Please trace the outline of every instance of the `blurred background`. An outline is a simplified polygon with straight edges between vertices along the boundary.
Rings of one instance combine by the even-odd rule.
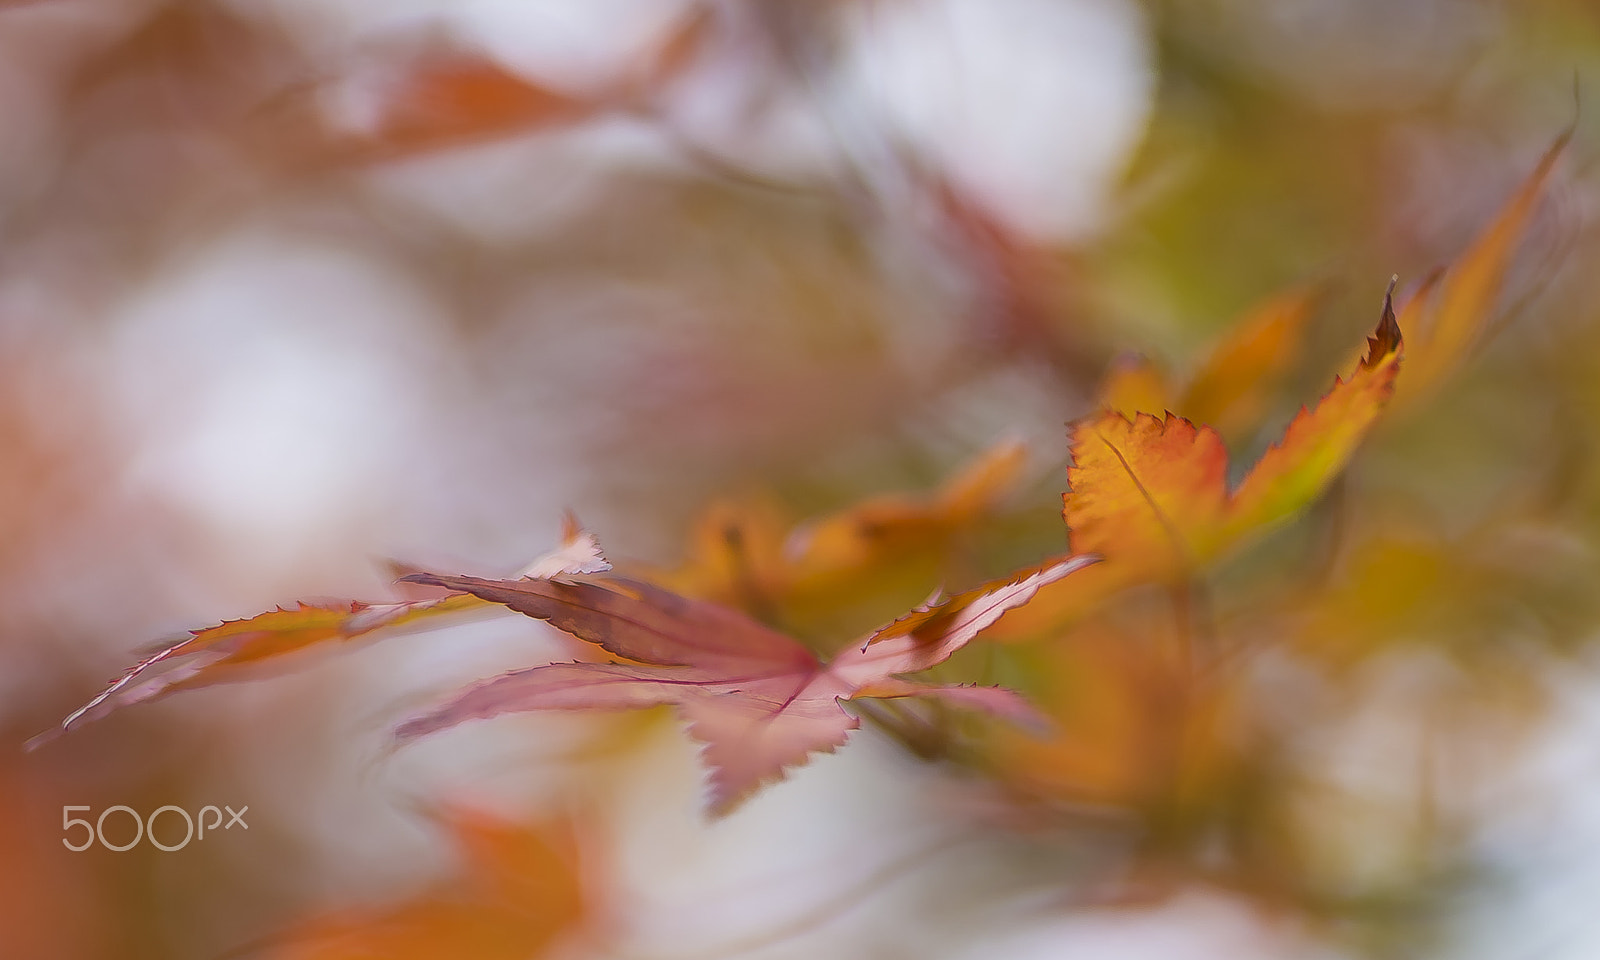
[[[1586,103],[1600,69],[1600,12],[1586,0],[825,0],[0,0],[0,730],[0,943],[5,958],[425,957],[715,957],[1586,958],[1600,955],[1600,449],[1593,108]],[[1260,414],[1224,435],[1245,466],[1352,354],[1392,273],[1406,290],[1461,254],[1576,115],[1576,135],[1539,205],[1483,347],[1436,393],[1385,422],[1338,487],[1295,525],[1206,575],[1208,629],[1236,656],[1207,697],[1178,696],[1159,634],[1172,629],[1165,599],[1136,592],[1096,618],[988,649],[967,669],[1028,691],[1061,723],[1047,742],[973,723],[956,750],[922,759],[872,726],[716,823],[705,820],[699,753],[669,713],[508,717],[391,751],[392,724],[473,679],[572,653],[543,623],[502,615],[296,661],[292,673],[134,707],[26,755],[20,745],[85,701],[156,641],[306,597],[392,598],[386,558],[449,570],[509,573],[548,547],[571,506],[622,566],[719,600],[718,530],[782,550],[870,518],[891,540],[756,612],[831,650],[928,595],[1062,551],[1067,420],[1091,411],[1106,372],[1136,355],[1180,381],[1241,316],[1287,291],[1315,291],[1302,350]],[[247,824],[173,851],[64,850],[60,808],[248,806]],[[940,484],[1008,439],[1029,455],[976,506],[938,513]]]

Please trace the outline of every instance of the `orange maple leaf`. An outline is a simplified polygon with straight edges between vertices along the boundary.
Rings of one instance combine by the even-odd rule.
[[[1302,408],[1279,441],[1267,450],[1235,491],[1228,491],[1228,454],[1218,431],[1171,414],[1161,417],[1139,412],[1132,420],[1110,409],[1074,423],[1070,437],[1074,465],[1069,470],[1063,512],[1073,551],[1101,555],[1108,561],[1050,589],[1006,624],[1005,635],[1028,635],[1077,616],[1116,591],[1143,582],[1174,582],[1295,514],[1317,497],[1340,472],[1375,422],[1392,392],[1402,355],[1402,341],[1389,294],[1385,296],[1382,319],[1368,342],[1368,352],[1348,379],[1336,378],[1334,386],[1314,408]]]

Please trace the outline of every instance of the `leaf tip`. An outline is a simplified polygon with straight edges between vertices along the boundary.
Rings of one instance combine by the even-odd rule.
[[[436,713],[427,713],[410,717],[395,727],[390,736],[390,749],[398,749],[440,730],[447,724],[441,724]]]
[[[560,577],[609,572],[613,566],[603,554],[597,537],[586,530],[570,508],[563,513],[561,539],[556,549],[538,558],[517,573],[520,579],[552,579]]]
[[[64,726],[56,725],[30,738],[22,744],[22,750],[26,753],[32,753],[63,735],[66,731]]]
[[[561,522],[561,539],[563,543],[569,543],[576,540],[584,535],[585,530],[572,508],[568,507],[563,510]]]
[[[1368,340],[1368,353],[1361,363],[1362,369],[1372,369],[1403,347],[1403,338],[1393,306],[1393,295],[1400,277],[1396,274],[1391,277],[1383,299],[1382,314],[1378,325]]]

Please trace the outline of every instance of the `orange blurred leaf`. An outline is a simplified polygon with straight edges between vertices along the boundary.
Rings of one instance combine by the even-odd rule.
[[[581,926],[589,912],[578,874],[573,830],[570,824],[517,825],[480,812],[453,810],[446,820],[464,862],[460,876],[388,908],[346,910],[306,919],[275,939],[275,946],[264,955],[274,960],[355,960],[378,957],[394,960],[450,957],[462,960],[523,960],[544,955],[562,936]]]
[[[448,51],[418,58],[378,87],[357,124],[324,131],[322,148],[336,161],[357,163],[390,160],[581,123],[602,115],[640,109],[654,89],[666,83],[693,64],[702,53],[714,18],[704,10],[692,11],[653,48],[647,49],[626,76],[606,89],[580,94],[566,92],[512,71],[485,54],[473,51]],[[332,88],[307,91],[314,99],[328,96]],[[284,103],[291,113],[306,104]]]
[[[1101,406],[1131,418],[1141,412],[1162,413],[1173,407],[1173,388],[1167,379],[1151,360],[1141,355],[1130,355],[1117,358],[1112,362],[1096,393]]]
[[[1161,610],[1138,618],[1124,628],[1095,617],[1077,627],[1066,641],[1039,647],[1035,667],[1043,682],[1035,695],[1039,708],[1053,721],[1047,736],[1028,736],[1013,728],[996,726],[991,741],[995,760],[1005,782],[1026,797],[1058,798],[1078,802],[1149,808],[1182,792],[1192,800],[1195,788],[1210,788],[1222,782],[1236,744],[1221,734],[1238,708],[1236,687],[1226,684],[1196,685],[1180,661],[1161,654],[1171,647],[1170,626]]]
[[[578,121],[593,115],[600,104],[541,85],[510,71],[488,58],[460,54],[423,60],[381,90],[374,114],[363,130],[330,131],[333,152],[349,160],[369,161],[394,159],[428,151],[469,144]]]
[[[1025,446],[1011,441],[993,446],[931,493],[881,495],[794,528],[779,507],[767,501],[715,502],[703,513],[691,532],[688,560],[674,570],[649,572],[648,578],[680,593],[734,606],[765,620],[800,619],[810,607],[836,606],[910,573],[926,576],[916,588],[923,592],[937,577],[937,565],[1012,492],[1027,458]]]
[[[1209,424],[1225,436],[1240,436],[1259,424],[1296,361],[1317,296],[1314,290],[1294,290],[1277,295],[1253,309],[1226,334],[1192,378],[1176,409],[1198,423]],[[1146,408],[1146,412],[1157,413],[1156,409]]]
[[[1102,407],[1133,420],[1139,412],[1158,415],[1173,411],[1199,424],[1209,425],[1225,437],[1245,436],[1260,423],[1294,365],[1301,348],[1307,324],[1319,295],[1314,288],[1285,291],[1256,306],[1231,328],[1192,375],[1187,386],[1181,390],[1153,362],[1138,354],[1114,360],[1096,394]]]
[[[1020,443],[1007,442],[995,446],[947,481],[933,495],[889,495],[871,498],[842,512],[805,524],[793,533],[787,547],[793,589],[814,593],[838,588],[876,568],[912,553],[937,547],[994,508],[1013,487],[1026,459],[1026,450]]]
[[[1574,133],[1571,128],[1560,135],[1498,215],[1463,254],[1434,282],[1427,283],[1400,307],[1399,320],[1411,339],[1406,382],[1399,390],[1398,401],[1405,405],[1422,402],[1461,366],[1483,334],[1498,305],[1506,274],[1543,196],[1546,183]]]
[[[695,521],[690,531],[687,559],[674,570],[648,571],[647,578],[681,594],[733,606],[762,617],[768,614],[773,604],[787,592],[791,569],[784,548],[791,521],[776,504],[763,498],[743,501],[719,500],[710,504]]]

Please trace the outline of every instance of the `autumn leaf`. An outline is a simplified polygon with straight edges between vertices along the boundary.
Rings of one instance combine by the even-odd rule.
[[[1397,402],[1407,406],[1424,401],[1464,362],[1485,331],[1498,303],[1506,274],[1544,194],[1545,187],[1556,164],[1575,132],[1569,128],[1554,141],[1531,173],[1498,214],[1470,246],[1443,274],[1423,286],[1400,307],[1399,322],[1411,338],[1407,376],[1397,395]]]
[[[413,65],[385,91],[381,111],[371,129],[352,134],[342,146],[352,159],[374,160],[394,158],[549,127],[574,123],[594,115],[596,104],[541,85],[517,75],[489,59],[472,56],[436,57]]]
[[[563,515],[561,540],[555,549],[535,559],[516,573],[519,578],[543,580],[561,576],[600,573],[612,570],[612,565],[603,554],[596,537],[585,529],[572,512],[568,511]]]
[[[1229,330],[1193,375],[1175,410],[1192,420],[1212,426],[1225,437],[1241,436],[1254,429],[1260,422],[1296,362],[1305,334],[1305,328],[1320,295],[1316,288],[1299,288],[1280,293],[1255,307]]]
[[[688,560],[673,570],[647,571],[645,577],[681,594],[733,606],[760,618],[788,624],[807,621],[820,609],[838,609],[866,594],[911,580],[919,593],[940,576],[938,568],[959,541],[992,513],[1016,485],[1027,455],[1021,443],[1004,442],[986,451],[929,494],[896,493],[873,497],[840,511],[794,526],[776,505],[763,501],[713,503],[691,529]]]
[[[1112,361],[1096,392],[1100,405],[1130,418],[1141,412],[1160,413],[1174,406],[1174,390],[1167,377],[1155,363],[1142,354],[1126,354]]]
[[[1193,792],[1224,782],[1238,743],[1224,733],[1240,708],[1238,686],[1226,683],[1196,684],[1187,666],[1175,652],[1174,628],[1166,611],[1142,608],[1126,624],[1101,615],[1077,625],[1066,642],[1038,645],[1029,652],[1031,673],[1037,679],[1029,697],[1053,721],[1045,736],[1027,735],[997,725],[989,739],[989,753],[1001,782],[1026,798],[1051,798],[1129,808],[1158,808],[1182,788],[1188,800],[1198,799]]]
[[[1368,342],[1368,354],[1348,380],[1340,379],[1314,408],[1304,409],[1291,421],[1282,439],[1270,447],[1231,495],[1227,488],[1228,454],[1217,431],[1180,417],[1140,415],[1131,421],[1117,414],[1104,414],[1076,423],[1071,442],[1074,465],[1069,472],[1063,512],[1075,550],[1100,552],[1113,561],[1102,569],[1119,571],[1122,577],[1151,580],[1186,574],[1263,528],[1282,521],[1315,498],[1342,469],[1392,393],[1403,342],[1387,295],[1381,322]]]
[[[1313,583],[1291,590],[1283,603],[1282,622],[1268,622],[1273,638],[1292,638],[1296,650],[1317,658],[1320,663],[1341,667],[1360,662],[1382,650],[1391,649],[1397,637],[1419,638],[1442,625],[1428,622],[1429,607],[1459,610],[1470,605],[1462,602],[1463,590],[1473,580],[1471,544],[1448,544],[1442,537],[1428,538],[1393,523],[1383,535],[1368,536],[1346,550],[1335,570]]]
[[[1341,471],[1378,418],[1393,392],[1403,352],[1402,335],[1386,293],[1382,319],[1368,342],[1368,353],[1347,382],[1336,378],[1335,384],[1314,409],[1303,408],[1289,424],[1282,439],[1267,450],[1230,498],[1227,521],[1203,553],[1208,560],[1260,530],[1284,521],[1314,500]]]
[[[1149,359],[1136,355],[1117,359],[1111,366],[1097,393],[1102,406],[1132,419],[1139,413],[1160,414],[1171,411],[1212,427],[1225,437],[1246,436],[1259,424],[1297,359],[1312,310],[1320,294],[1315,287],[1287,290],[1259,304],[1238,321],[1212,349],[1181,390]]]
[[[688,722],[690,735],[706,745],[705,758],[711,769],[711,811],[721,816],[759,786],[819,751],[832,752],[860,723],[840,703],[859,697],[927,696],[1013,718],[1032,715],[1015,693],[998,688],[928,685],[902,678],[943,662],[1010,610],[1028,602],[1040,588],[1094,563],[1094,557],[1074,557],[1052,562],[914,611],[824,663],[797,641],[759,623],[736,610],[674,594],[651,584],[623,579],[556,581],[494,581],[469,577],[414,574],[406,580],[466,592],[542,620],[633,663],[562,663],[517,670],[472,686],[441,707],[400,726],[398,736],[404,742],[468,721],[515,712],[560,709],[617,709],[672,704]]]
[[[34,749],[71,730],[125,706],[156,700],[181,690],[246,679],[258,664],[323,644],[349,641],[382,630],[391,630],[448,615],[486,608],[486,602],[465,593],[396,603],[341,601],[329,604],[300,604],[191,632],[190,637],[162,647],[140,661],[89,702],[65,718],[61,724],[27,741],[27,749]],[[585,532],[570,513],[564,518],[562,540],[556,549],[530,563],[519,575],[534,578],[589,574],[611,569],[592,534]]]
[[[450,957],[462,960],[524,960],[545,955],[562,937],[580,928],[590,912],[577,868],[574,826],[566,822],[524,825],[465,809],[450,811],[444,818],[463,862],[460,875],[393,906],[336,911],[306,919],[277,936],[262,955],[270,960],[352,960],[374,957],[398,960]]]
[[[257,117],[257,137],[281,136],[287,120],[302,136],[302,163],[339,165],[384,162],[543,131],[558,130],[612,115],[648,113],[652,97],[692,65],[701,54],[714,18],[704,11],[690,11],[654,45],[641,50],[637,62],[605,88],[579,93],[570,92],[517,73],[477,50],[438,50],[389,67],[380,78],[341,78],[325,84],[297,88],[280,97]],[[353,105],[348,118],[327,115],[329,102]]]
[[[643,576],[675,592],[735,607],[766,619],[787,594],[790,577],[790,562],[783,549],[793,520],[770,498],[750,497],[741,500],[721,499],[711,502],[695,519],[689,532],[686,560],[674,569],[644,569]]]
[[[930,496],[890,495],[869,499],[844,511],[803,525],[792,534],[785,548],[790,559],[794,589],[814,594],[838,587],[884,561],[945,542],[958,531],[984,516],[1013,488],[1027,456],[1021,443],[1008,442],[995,446],[950,479]]]
[[[1279,441],[1267,450],[1234,492],[1228,491],[1228,454],[1218,431],[1174,415],[1158,417],[1142,413],[1131,419],[1110,410],[1074,423],[1070,440],[1073,459],[1063,511],[1073,552],[1101,554],[1108,562],[1047,590],[1030,608],[1007,623],[1006,635],[1024,635],[1077,616],[1116,591],[1139,583],[1176,581],[1288,518],[1315,499],[1340,472],[1377,419],[1393,389],[1403,346],[1390,298],[1386,294],[1381,322],[1368,340],[1368,352],[1348,379],[1340,379],[1314,408],[1302,408]]]
[[[1215,421],[1258,404],[1251,376],[1223,377],[1223,370],[1277,375],[1262,367],[1272,341],[1290,342],[1309,305],[1308,294],[1290,294],[1264,305],[1214,352],[1179,403],[1183,417],[1152,417],[1137,406],[1173,392],[1152,366],[1125,362],[1108,377],[1101,394],[1109,411],[1074,425],[1072,447],[1075,461],[1064,513],[1075,550],[1103,554],[1109,562],[1051,590],[1000,628],[1005,635],[1026,635],[1078,616],[1110,594],[1135,583],[1170,580],[1182,576],[1297,512],[1322,492],[1372,426],[1384,404],[1421,402],[1462,364],[1492,317],[1506,272],[1571,135],[1570,129],[1558,138],[1497,217],[1449,269],[1428,279],[1381,327],[1349,382],[1338,382],[1313,412],[1303,410],[1232,495],[1225,495],[1227,459]],[[1407,331],[1407,376],[1396,381],[1401,327]],[[1380,343],[1393,339],[1392,362],[1374,352]]]
[[[1295,652],[1337,675],[1397,650],[1433,646],[1447,650],[1452,660],[1463,666],[1482,667],[1507,655],[1502,638],[1521,634],[1562,649],[1588,634],[1599,558],[1572,536],[1569,520],[1513,501],[1480,518],[1468,530],[1450,529],[1419,515],[1363,515],[1351,523],[1339,558],[1311,578],[1293,575],[1266,585],[1250,601],[1242,618],[1259,643],[1292,644]]]

